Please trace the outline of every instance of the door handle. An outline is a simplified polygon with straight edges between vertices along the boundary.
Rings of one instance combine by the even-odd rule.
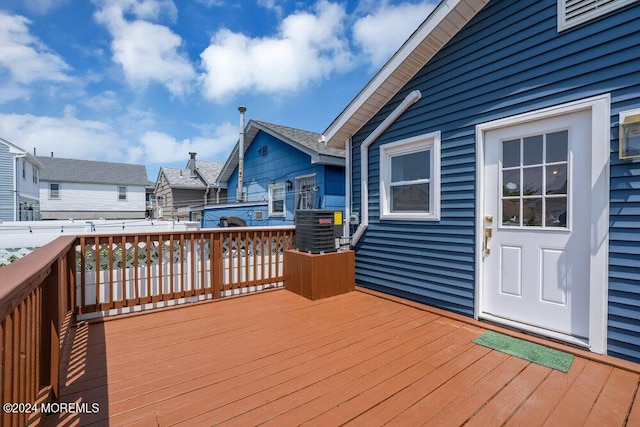
[[[485,228],[484,231],[484,253],[488,255],[489,253],[490,255],[489,240],[492,235],[492,229],[490,228]]]

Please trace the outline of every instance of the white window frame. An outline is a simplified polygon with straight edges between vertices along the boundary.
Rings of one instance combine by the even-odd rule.
[[[440,179],[441,133],[438,131],[393,142],[380,147],[380,220],[406,220],[435,221],[440,220]],[[396,156],[409,154],[428,150],[431,151],[430,162],[431,177],[425,182],[429,182],[429,212],[391,212],[391,159]]]
[[[557,28],[558,32],[565,30],[595,19],[608,13],[628,5],[639,0],[584,0],[575,4],[579,7],[592,8],[580,14],[578,14],[573,17],[567,17],[567,0],[557,0]]]
[[[51,200],[60,200],[61,198],[61,187],[59,183],[49,183],[48,188],[48,198]],[[52,188],[53,184],[57,186],[57,190],[55,190],[55,197],[54,195],[54,191]]]
[[[127,201],[127,187],[125,186],[118,186],[117,189],[117,200],[120,201]],[[124,198],[120,197],[122,196],[121,189],[124,189]]]
[[[313,209],[315,206],[315,199],[316,193],[315,189],[317,186],[317,180],[316,173],[312,173],[314,174],[310,174],[299,176],[294,177],[294,188],[295,192],[294,203],[294,210],[299,210],[297,209],[304,210]],[[314,189],[307,194],[312,197],[311,202],[312,208],[299,208],[298,206],[302,197],[300,186],[300,182],[304,181],[304,179],[314,178]]]
[[[286,185],[284,181],[280,183],[270,184],[268,188],[268,213],[269,217],[286,217]],[[277,212],[273,211],[273,192],[281,187],[283,198],[283,212]]]
[[[36,167],[32,167],[32,179],[34,184],[38,184],[38,170]]]

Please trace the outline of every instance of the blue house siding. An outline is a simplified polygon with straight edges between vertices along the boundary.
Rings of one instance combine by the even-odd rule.
[[[345,180],[344,169],[330,166],[326,166],[324,169],[324,194],[319,201],[318,208],[344,210],[345,204]]]
[[[2,143],[0,143],[0,221],[14,221],[14,183],[15,179],[14,174],[14,166],[15,162],[14,155],[9,152],[9,147]]]
[[[490,2],[372,119],[352,139],[352,200],[354,213],[360,211],[360,144],[412,90],[419,89],[423,97],[385,131],[369,149],[369,227],[356,248],[356,281],[360,285],[472,316],[475,306],[476,124],[606,93],[611,93],[611,176],[608,353],[640,362],[640,195],[640,162],[617,160],[618,113],[622,110],[640,107],[639,57],[640,41],[637,18],[640,14],[640,2],[563,33],[556,32],[556,0],[539,1]],[[441,131],[441,220],[436,222],[379,221],[379,149],[383,144],[434,131]]]
[[[343,210],[345,192],[344,168],[311,163],[311,156],[267,133],[259,131],[245,153],[243,186],[247,189],[246,202],[264,202],[263,206],[257,207],[243,205],[205,208],[201,224],[205,227],[217,227],[220,217],[237,216],[247,221],[247,225],[269,226],[274,225],[294,225],[295,187],[286,191],[285,209],[286,207],[286,217],[268,217],[268,191],[270,183],[281,183],[289,180],[294,185],[296,177],[315,174],[317,188],[315,206],[319,208],[334,208]],[[227,181],[228,203],[236,202],[238,176],[237,167]],[[263,210],[263,220],[256,220],[253,216],[256,209]]]
[[[613,134],[610,177],[610,227],[609,260],[608,349],[609,354],[640,362],[640,161],[620,161],[618,154],[618,127],[617,113],[622,110],[639,107],[638,97],[635,104],[630,104],[626,99],[612,106],[612,136]],[[640,90],[636,86],[636,97]]]

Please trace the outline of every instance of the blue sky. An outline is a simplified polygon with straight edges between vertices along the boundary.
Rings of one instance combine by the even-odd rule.
[[[154,181],[160,166],[184,167],[190,151],[196,151],[200,160],[224,161],[239,137],[238,105],[247,106],[246,121],[251,118],[321,133],[335,118],[433,9],[436,0],[375,1],[365,0],[276,1],[271,0],[2,0],[0,7],[0,137],[32,152],[36,147],[38,155],[86,159],[146,164],[149,178]]]

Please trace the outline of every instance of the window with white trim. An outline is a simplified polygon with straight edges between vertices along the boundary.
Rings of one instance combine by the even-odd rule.
[[[58,183],[49,183],[49,199],[60,199],[60,184]]]
[[[118,201],[126,201],[127,199],[127,187],[125,186],[119,186],[118,189]]]
[[[380,218],[392,220],[440,220],[440,131],[387,144],[380,146]]]
[[[286,216],[286,198],[285,183],[277,183],[269,185],[268,194],[268,212],[269,216],[282,217]]]
[[[558,32],[594,19],[617,9],[621,8],[639,0],[558,0],[557,6],[558,12]]]

